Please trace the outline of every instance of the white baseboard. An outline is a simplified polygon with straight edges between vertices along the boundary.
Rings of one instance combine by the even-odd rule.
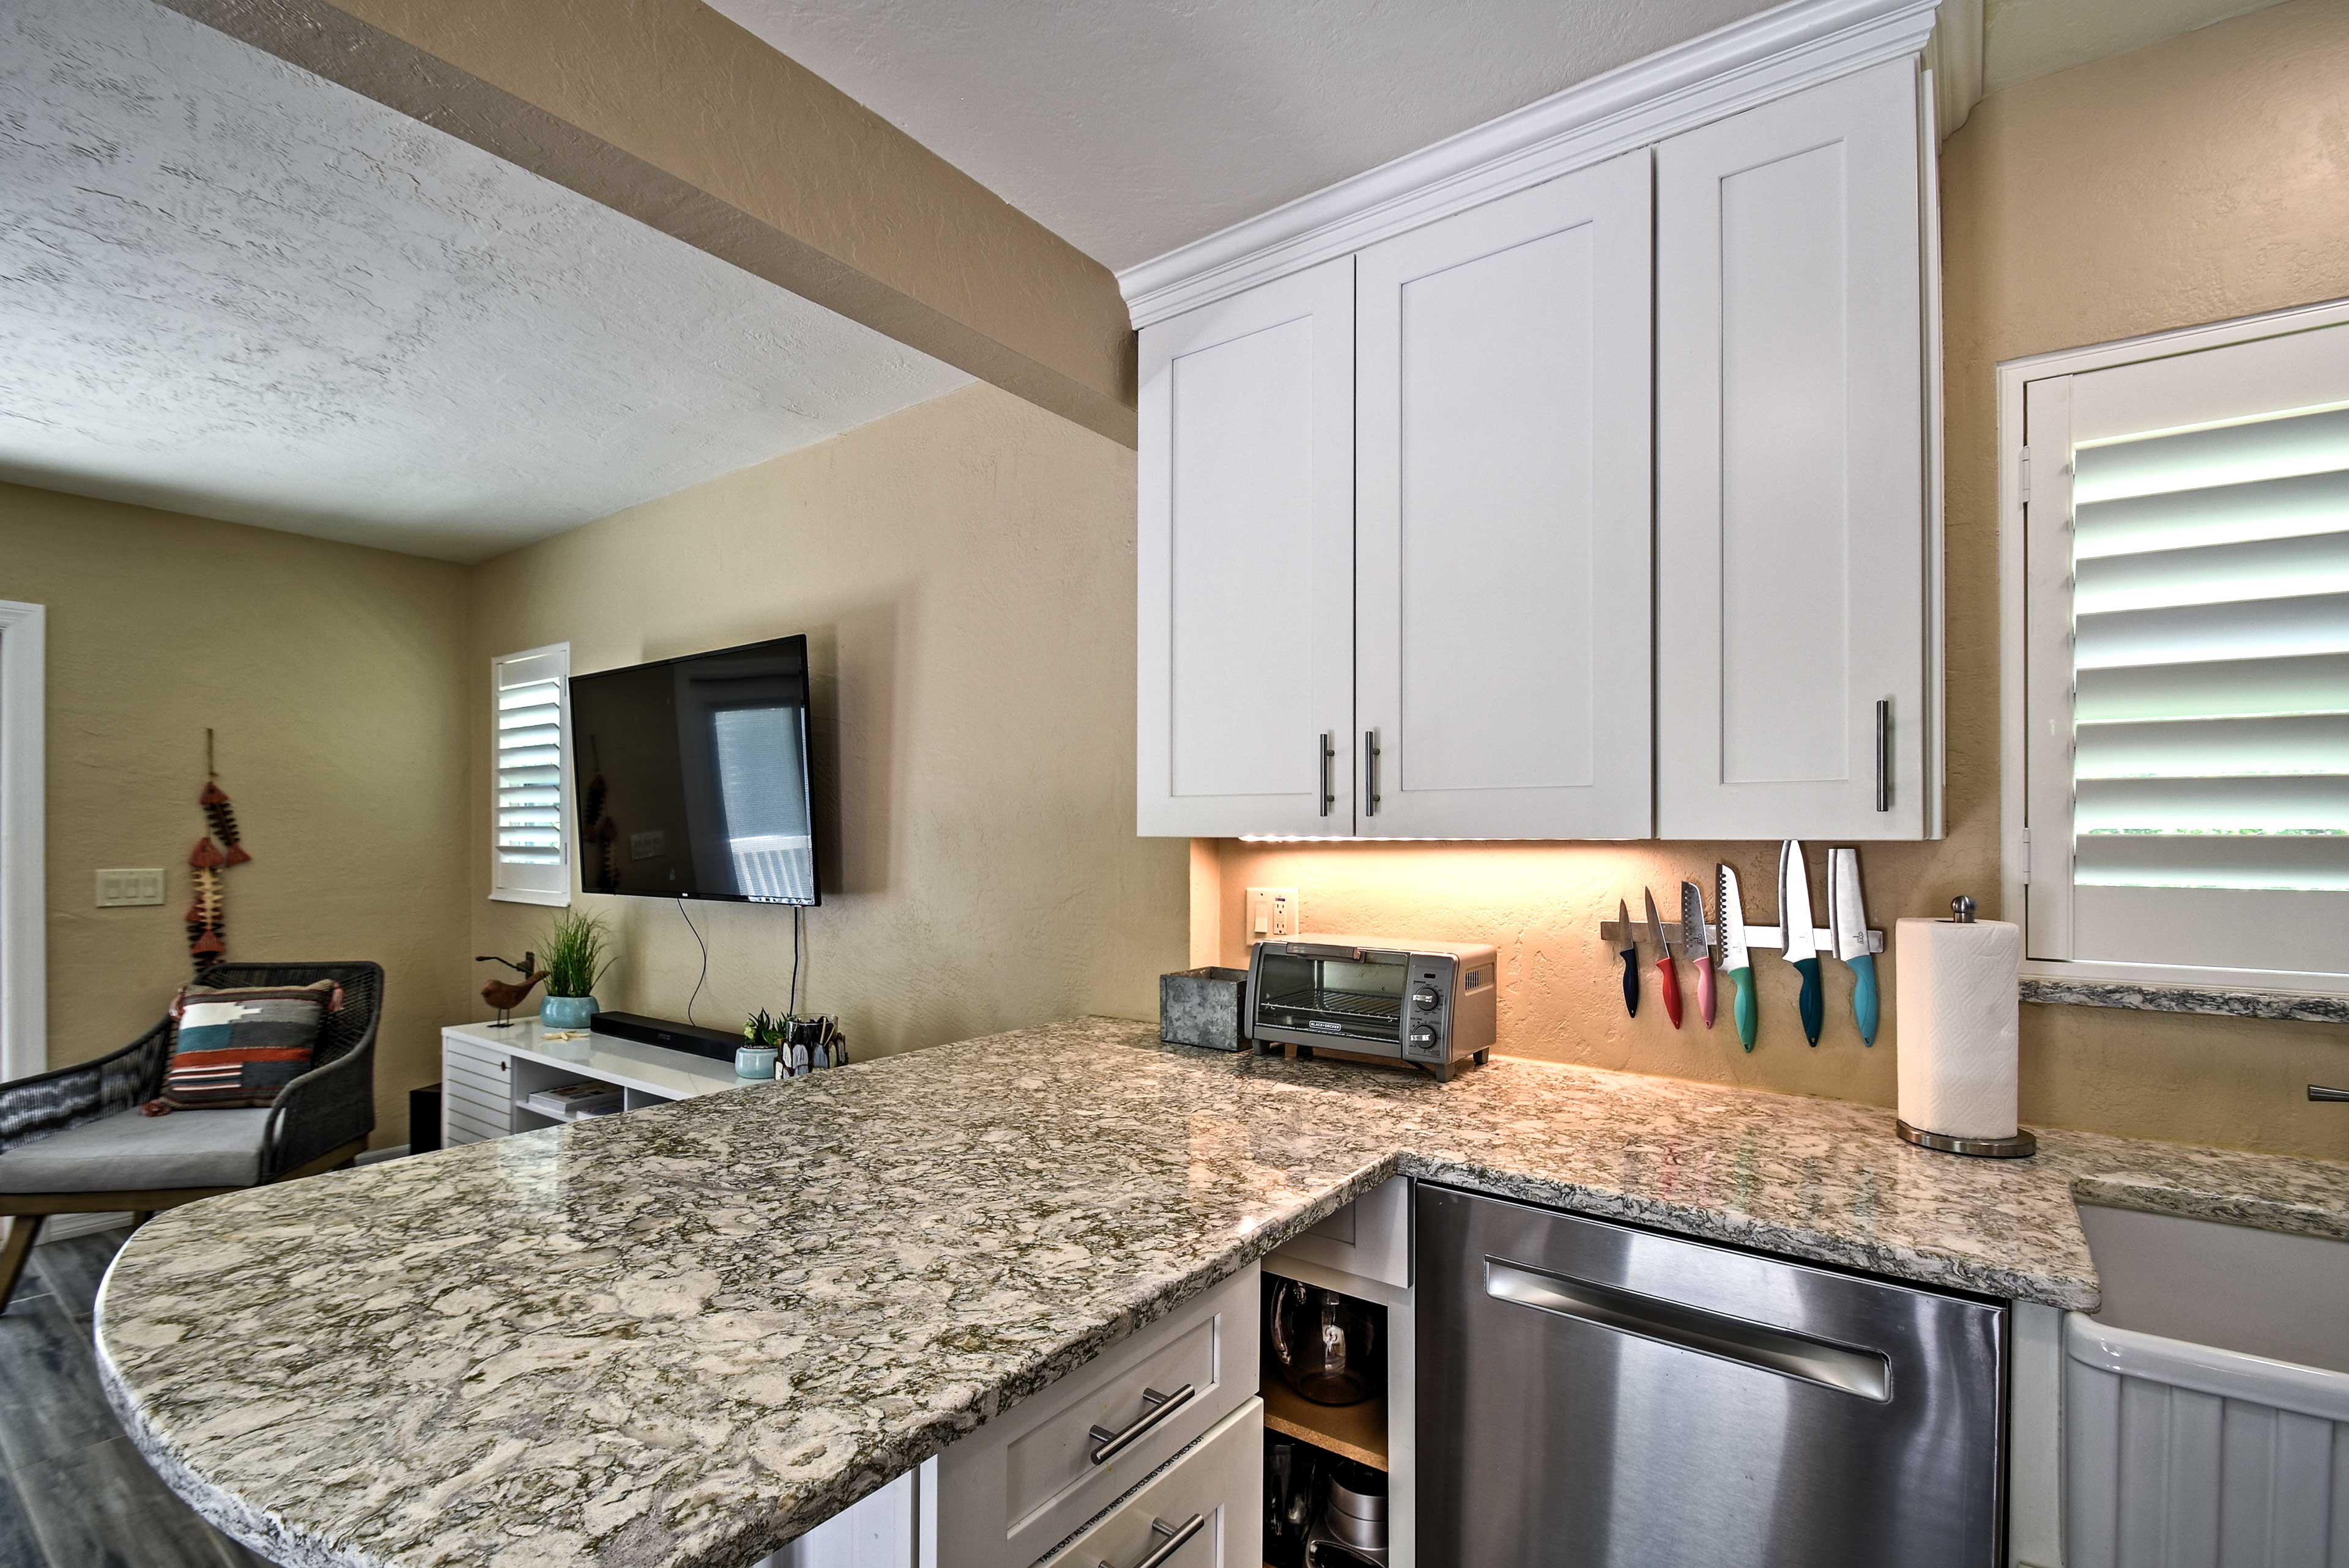
[[[106,1230],[129,1227],[133,1217],[129,1212],[95,1212],[56,1214],[48,1216],[38,1239],[38,1244],[46,1244]]]

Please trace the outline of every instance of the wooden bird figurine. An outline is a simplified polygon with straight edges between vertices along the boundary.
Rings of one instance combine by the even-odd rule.
[[[509,1027],[511,1010],[523,1002],[532,991],[545,976],[546,971],[535,968],[535,951],[527,951],[520,963],[496,955],[477,955],[476,962],[495,962],[505,965],[524,978],[518,982],[493,979],[483,985],[480,995],[497,1010],[498,1018],[492,1027]]]

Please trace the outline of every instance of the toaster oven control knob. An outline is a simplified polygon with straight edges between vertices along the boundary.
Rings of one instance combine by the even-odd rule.
[[[1423,1024],[1413,1028],[1409,1035],[1409,1044],[1414,1050],[1432,1053],[1437,1048],[1439,1035],[1433,1026]]]
[[[1434,1011],[1441,1002],[1438,993],[1431,987],[1423,985],[1412,992],[1411,998],[1413,1006],[1422,1011]]]

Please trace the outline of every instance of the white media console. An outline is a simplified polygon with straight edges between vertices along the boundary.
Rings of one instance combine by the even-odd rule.
[[[731,1064],[660,1047],[586,1032],[573,1040],[550,1040],[537,1017],[522,1016],[502,1028],[486,1021],[442,1029],[442,1141],[445,1148],[554,1125],[567,1118],[543,1112],[525,1104],[533,1094],[563,1084],[592,1079],[622,1088],[627,1110],[729,1089],[740,1084]]]

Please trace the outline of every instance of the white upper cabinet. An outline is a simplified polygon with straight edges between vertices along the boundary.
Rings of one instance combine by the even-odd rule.
[[[1643,150],[1418,228],[1357,255],[1356,825],[1364,836],[1521,838],[1643,837],[1651,831],[1650,154]]]
[[[1354,398],[1354,263],[1350,256],[1313,267],[1152,327],[1140,337],[1138,561],[1138,825],[1143,835],[1353,834]]]
[[[1640,68],[1653,96],[1626,106],[1624,78],[1564,94],[1122,274],[1140,329],[1138,824],[1143,834],[1352,838],[1905,840],[1941,833],[1939,289],[1930,86],[1919,68],[1932,12],[1893,0],[1795,0]]]
[[[1927,249],[1918,71],[1905,57],[1822,84],[1666,140],[1657,148],[1657,833],[1664,839],[1914,839],[1938,832],[1930,662],[1939,541],[1929,475]]]

